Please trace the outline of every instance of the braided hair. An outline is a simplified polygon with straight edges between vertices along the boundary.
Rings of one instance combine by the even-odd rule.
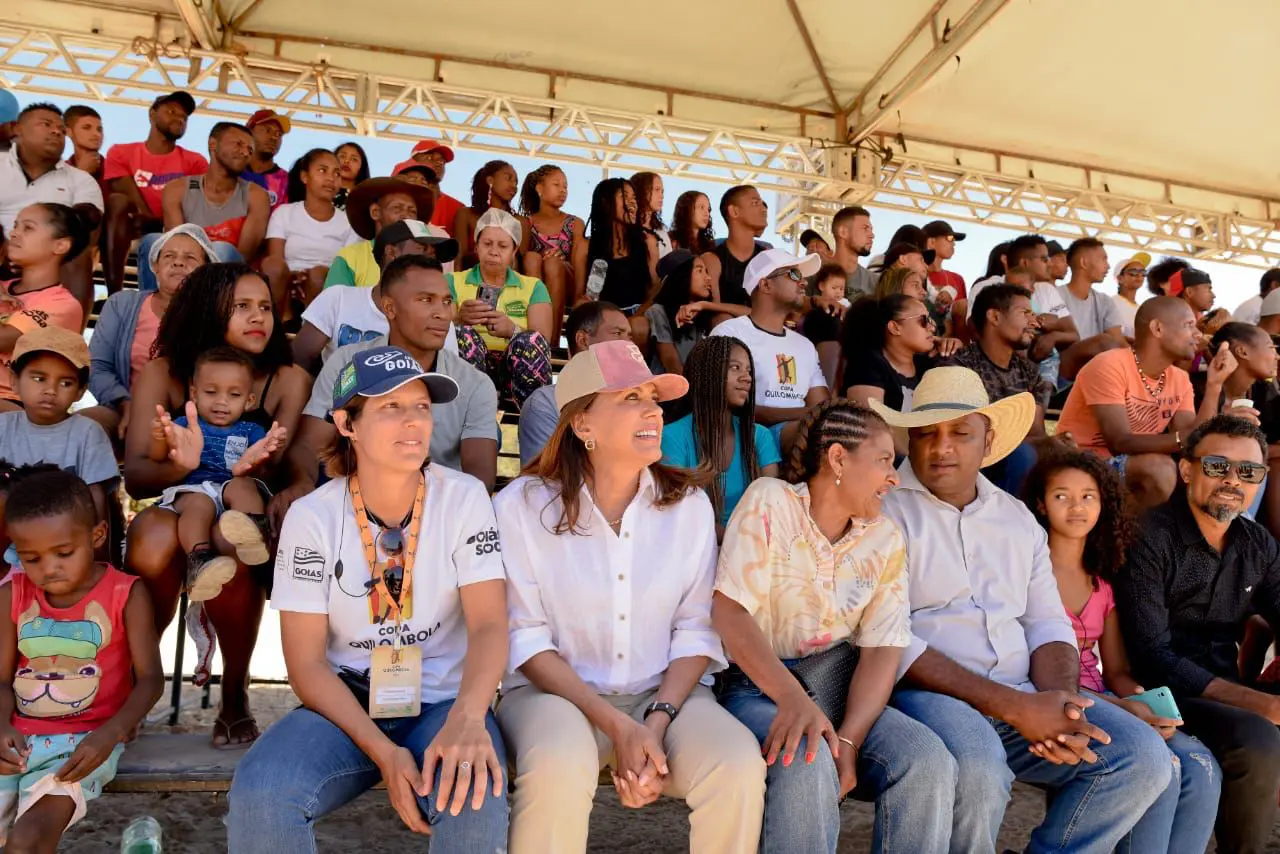
[[[705,194],[695,190],[683,192],[677,199],[673,215],[673,222],[670,232],[673,245],[691,252],[696,255],[715,250],[715,237],[710,221],[705,228],[697,229],[693,221],[693,211],[698,198],[707,198]],[[709,198],[707,206],[710,210]]]
[[[537,191],[538,186],[547,176],[564,170],[553,164],[544,164],[527,174],[522,184],[519,196],[520,206],[520,213],[525,216],[531,216],[539,212],[541,205],[541,200]]]
[[[837,444],[852,452],[878,432],[890,430],[887,423],[874,411],[845,398],[833,398],[812,409],[800,424],[786,464],[784,476],[789,483],[800,483],[808,480],[818,473],[830,447]]]
[[[754,366],[749,347],[733,336],[716,336],[706,338],[696,344],[686,359],[685,372],[690,388],[687,398],[690,402],[696,453],[700,464],[715,474],[705,488],[711,500],[718,520],[722,516],[725,502],[723,473],[733,461],[721,459],[726,438],[733,436],[735,418],[737,421],[741,457],[745,470],[745,486],[761,476],[755,448],[754,392],[749,393],[743,406],[731,409],[727,397],[727,376],[731,357],[735,348],[741,349],[747,356],[748,370],[754,378]]]
[[[472,184],[471,200],[470,209],[477,215],[482,214],[491,207],[490,200],[491,188],[487,180],[505,168],[513,168],[508,162],[500,160],[494,160],[486,163],[475,173]]]
[[[627,179],[611,178],[598,183],[593,192],[589,221],[588,252],[589,261],[600,259],[615,261],[614,244],[614,226],[617,221],[616,207],[619,196],[630,183]],[[643,230],[636,223],[624,223],[624,239],[630,255],[644,258],[647,253]]]

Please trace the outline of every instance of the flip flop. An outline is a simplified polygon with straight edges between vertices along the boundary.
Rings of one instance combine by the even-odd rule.
[[[220,718],[215,719],[211,741],[211,746],[217,750],[239,750],[246,749],[262,735],[256,724],[256,720],[251,716],[247,716],[229,724]],[[251,726],[253,735],[250,739],[238,742],[233,741],[233,732],[247,723]],[[222,744],[215,742],[221,733],[225,733],[226,742]]]

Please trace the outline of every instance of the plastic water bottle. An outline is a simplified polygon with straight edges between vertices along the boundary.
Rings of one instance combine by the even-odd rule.
[[[586,294],[589,300],[598,300],[603,289],[608,269],[608,262],[603,259],[596,259],[592,264],[586,285]]]
[[[158,821],[150,815],[145,815],[133,820],[126,828],[123,834],[120,848],[121,854],[162,854],[162,830]]]

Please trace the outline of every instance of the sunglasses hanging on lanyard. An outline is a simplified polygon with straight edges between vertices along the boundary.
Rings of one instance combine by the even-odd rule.
[[[402,646],[403,624],[412,617],[412,564],[416,555],[426,493],[425,474],[421,480],[406,524],[396,527],[383,526],[376,542],[372,534],[369,514],[360,491],[358,475],[352,474],[347,481],[357,526],[371,576],[369,598],[370,620],[374,625],[385,626],[392,621],[393,642],[375,646],[371,652],[369,714],[374,718],[416,717],[420,712],[422,652],[415,646]],[[387,559],[379,561],[378,554],[379,545]]]

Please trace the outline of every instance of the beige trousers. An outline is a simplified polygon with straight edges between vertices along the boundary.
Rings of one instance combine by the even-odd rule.
[[[602,768],[615,765],[612,743],[569,701],[524,685],[504,695],[497,708],[497,718],[516,767],[510,827],[510,854],[573,854],[586,851],[589,817]],[[708,687],[698,685],[665,733],[664,745],[670,774],[664,794],[685,800],[691,811],[690,851],[696,854],[756,854],[763,816],[766,768],[757,739],[717,703]],[[656,691],[640,695],[602,696],[612,705],[639,720]]]

